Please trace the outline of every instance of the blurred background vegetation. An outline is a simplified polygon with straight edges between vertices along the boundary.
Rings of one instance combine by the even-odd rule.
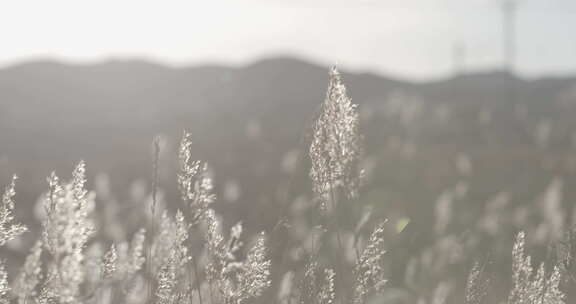
[[[345,202],[338,216],[348,242],[363,214],[371,213],[373,218],[387,218],[386,254],[388,282],[384,303],[431,303],[446,296],[446,303],[462,303],[466,278],[475,260],[485,267],[493,280],[486,304],[503,302],[510,287],[510,255],[515,233],[526,230],[529,252],[536,262],[556,263],[555,248],[562,244],[576,223],[576,77],[572,74],[573,46],[568,35],[575,9],[570,1],[484,1],[476,13],[450,1],[413,1],[402,5],[391,1],[382,7],[368,0],[358,4],[335,0],[333,10],[323,0],[309,7],[300,3],[288,10],[285,3],[268,6],[253,0],[246,7],[263,9],[250,13],[216,6],[193,12],[220,18],[185,18],[224,26],[193,41],[207,50],[246,51],[244,46],[257,47],[274,38],[317,49],[292,52],[294,46],[277,43],[291,57],[261,50],[246,52],[259,59],[244,64],[210,63],[171,65],[143,59],[111,59],[81,65],[50,58],[68,55],[34,56],[0,68],[0,186],[8,183],[13,173],[18,174],[16,217],[33,230],[2,250],[2,257],[18,262],[7,265],[11,273],[19,267],[40,230],[41,198],[48,189],[46,178],[53,169],[64,177],[81,159],[87,162],[89,187],[96,192],[98,240],[119,241],[128,239],[145,222],[152,194],[152,138],[160,135],[160,205],[173,211],[181,206],[176,179],[178,143],[184,129],[192,133],[194,158],[207,161],[218,199],[214,205],[228,229],[240,220],[250,235],[262,230],[273,233],[273,288],[260,300],[265,304],[276,298],[286,273],[301,266],[304,246],[313,237],[315,229],[308,155],[312,124],[326,93],[329,67],[323,63],[345,54],[350,55],[340,67],[349,94],[359,106],[364,152],[365,179],[359,199]],[[170,24],[155,31],[128,30],[158,38],[158,33],[203,32],[210,26],[183,27]],[[153,7],[145,6],[133,26],[151,24]],[[573,277],[568,275],[562,285],[570,303],[574,301]],[[279,13],[300,22],[271,21],[263,17]],[[7,18],[0,31],[25,28]],[[109,28],[96,26],[92,32],[114,36]],[[4,53],[21,56],[16,41]],[[81,38],[98,42],[97,35],[82,33]],[[46,40],[80,42],[55,35]],[[110,28],[125,21],[121,18],[110,18]],[[221,39],[231,46],[202,44]],[[387,76],[383,71],[389,69],[397,75],[417,75],[413,77]],[[238,61],[236,54],[218,55],[227,60]],[[55,25],[39,16],[36,24]],[[235,26],[243,33],[234,44]],[[362,72],[357,66],[373,66],[369,72]],[[63,19],[62,28],[70,30],[68,19]],[[38,33],[21,38],[38,39]],[[118,12],[134,12],[123,6]]]
[[[32,62],[0,70],[0,168],[2,183],[6,183],[11,172],[19,173],[17,216],[30,226],[39,225],[34,212],[40,196],[48,189],[44,178],[53,170],[68,173],[79,159],[87,161],[90,187],[97,192],[102,238],[123,239],[140,225],[150,199],[152,168],[152,138],[161,133],[160,182],[162,200],[170,210],[180,207],[175,178],[177,144],[184,128],[193,133],[195,157],[209,162],[219,201],[214,205],[229,226],[241,220],[248,231],[270,230],[288,213],[291,228],[281,232],[282,238],[298,240],[307,237],[311,228],[306,218],[312,196],[307,152],[312,121],[324,96],[328,77],[327,68],[292,58],[273,58],[236,69],[215,65],[190,68],[170,68],[138,61],[76,66],[53,62]],[[398,293],[431,296],[440,285],[461,295],[463,280],[475,259],[491,264],[499,284],[494,285],[500,299],[509,281],[509,263],[512,240],[519,228],[525,230],[537,257],[545,254],[573,223],[576,175],[576,78],[521,79],[501,70],[420,83],[395,80],[372,74],[344,73],[343,77],[353,101],[359,105],[365,152],[363,161],[366,177],[359,201],[350,202],[340,216],[342,225],[353,231],[357,214],[371,205],[374,217],[388,218],[390,288],[398,288]],[[288,241],[282,259],[297,261]],[[510,85],[514,86],[514,98],[510,98]]]

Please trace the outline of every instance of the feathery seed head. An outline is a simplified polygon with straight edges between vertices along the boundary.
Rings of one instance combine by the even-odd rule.
[[[219,229],[219,224],[216,219],[213,211],[209,210],[206,217],[207,223],[206,240],[207,244],[206,249],[209,256],[209,262],[206,267],[206,274],[210,282],[216,286],[225,303],[242,303],[248,299],[260,296],[266,288],[270,287],[270,270],[271,262],[266,256],[265,235],[262,233],[256,240],[254,246],[250,248],[244,260],[239,260],[235,253],[241,249],[242,243],[240,239],[242,229],[240,223],[234,226],[230,234],[230,239],[226,242]]]
[[[565,295],[559,288],[561,280],[561,275],[560,268],[556,266],[550,275],[546,275],[546,271],[543,262],[535,273],[531,263],[530,256],[525,256],[525,235],[523,231],[517,234],[515,243],[513,247],[512,260],[513,282],[513,288],[510,293],[508,299],[508,304],[564,304]]]
[[[313,128],[313,137],[309,152],[312,165],[310,176],[313,182],[313,191],[324,209],[329,197],[342,191],[350,198],[356,197],[359,188],[361,171],[359,167],[359,162],[361,153],[360,138],[358,130],[359,118],[356,106],[347,95],[346,89],[336,68],[332,68],[330,74],[330,80],[326,98],[322,106],[321,112]]]
[[[73,172],[73,178],[70,183],[62,185],[56,175],[52,173],[48,179],[50,190],[44,204],[47,215],[43,223],[43,243],[53,260],[51,273],[47,279],[47,283],[43,297],[47,299],[48,295],[57,297],[61,303],[76,303],[77,299],[85,275],[83,250],[87,242],[94,232],[94,225],[88,217],[94,205],[94,196],[88,194],[84,187],[86,182],[84,161],[80,163]]]
[[[144,248],[146,229],[140,229],[134,236],[131,243],[129,252],[128,257],[127,265],[125,266],[126,270],[125,269],[126,273],[133,275],[134,274],[141,269],[145,261],[144,252]]]
[[[481,304],[486,296],[487,295],[490,282],[483,269],[478,262],[475,262],[468,276],[466,288],[465,292],[466,304]]]
[[[184,132],[179,151],[179,163],[178,184],[182,199],[189,207],[191,214],[191,225],[196,225],[199,221],[205,217],[210,204],[214,202],[216,197],[212,192],[213,188],[212,181],[208,174],[207,164],[192,159],[192,142],[190,133]]]
[[[185,298],[178,288],[178,283],[182,281],[182,268],[190,259],[185,242],[188,238],[188,232],[189,224],[185,221],[184,216],[180,210],[178,210],[173,221],[168,217],[166,212],[164,212],[161,225],[161,232],[156,242],[157,249],[161,249],[161,255],[157,256],[158,269],[156,277],[157,279],[156,302],[160,304],[166,304],[179,303],[179,300]]]
[[[4,261],[0,261],[0,304],[8,304],[10,303],[9,296],[10,288],[8,282],[8,275],[4,265]]]
[[[318,304],[333,304],[335,297],[335,285],[334,281],[335,275],[335,271],[332,269],[324,269],[324,277],[325,275],[324,281],[325,283],[323,284],[319,294],[318,295]]]
[[[35,296],[36,288],[43,277],[41,265],[42,246],[42,241],[38,240],[32,248],[30,253],[27,257],[23,266],[15,280],[13,288],[13,293],[17,296],[19,303],[23,303],[27,296]]]
[[[335,295],[335,284],[334,282],[335,274],[334,270],[329,268],[323,269],[320,267],[316,256],[312,256],[305,266],[304,276],[300,284],[299,304],[329,304],[334,303]]]
[[[355,273],[354,304],[360,304],[364,303],[368,295],[375,293],[380,293],[383,289],[387,281],[384,276],[383,261],[383,257],[386,252],[384,249],[384,221],[379,224],[373,231],[370,236],[368,243],[361,254],[356,265],[354,273]]]
[[[14,196],[16,195],[15,188],[15,183],[18,177],[13,176],[9,186],[6,187],[4,192],[2,196],[2,200],[0,206],[0,246],[4,245],[7,242],[15,238],[26,231],[28,229],[20,223],[14,223],[14,217],[13,212],[15,203],[14,202]]]
[[[116,274],[118,261],[118,255],[116,249],[116,245],[112,244],[108,252],[104,255],[102,263],[103,265],[103,278],[107,279],[112,277]]]

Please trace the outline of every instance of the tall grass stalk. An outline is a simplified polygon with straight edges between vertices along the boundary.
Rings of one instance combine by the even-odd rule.
[[[146,255],[147,271],[149,279],[147,282],[147,300],[152,302],[153,278],[154,278],[152,260],[152,242],[154,235],[154,229],[156,217],[157,201],[157,196],[159,184],[159,173],[160,151],[160,140],[159,136],[155,136],[153,140],[153,147],[152,170],[152,185],[151,183],[152,193],[150,209],[150,217],[148,225],[148,230],[150,234],[149,240],[150,240]]]
[[[341,292],[339,294],[342,304],[347,301],[344,291],[346,286],[344,276],[346,262],[342,255],[344,251],[339,225],[339,200],[337,196],[341,193],[346,194],[348,198],[356,198],[360,181],[359,161],[361,152],[358,128],[359,119],[356,107],[348,96],[340,74],[334,66],[330,71],[330,78],[327,93],[319,116],[314,125],[312,142],[310,146],[309,154],[312,166],[310,172],[316,200],[320,202],[321,209],[327,211],[329,229],[336,235],[338,247],[335,264],[339,268],[337,278]]]

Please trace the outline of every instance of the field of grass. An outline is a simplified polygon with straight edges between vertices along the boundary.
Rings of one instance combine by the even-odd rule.
[[[419,118],[421,103],[403,95],[402,108],[392,101],[382,107],[389,116],[385,121],[363,116],[382,110],[367,102],[368,112],[352,102],[339,71],[331,69],[325,101],[308,115],[310,124],[303,127],[298,146],[276,162],[282,164],[282,185],[270,185],[265,162],[253,164],[248,157],[238,171],[222,172],[196,156],[200,143],[211,142],[207,135],[197,144],[194,133],[184,132],[177,148],[161,136],[152,140],[151,150],[132,157],[149,160],[150,181],[131,185],[129,198],[118,199],[106,175],[96,175],[94,181],[88,181],[90,162],[79,162],[69,178],[50,173],[40,200],[22,212],[16,199],[20,182],[15,176],[5,188],[0,207],[0,303],[160,303],[239,304],[243,303],[314,304],[414,303],[421,304],[480,303],[541,304],[571,303],[575,272],[576,236],[573,226],[573,208],[565,202],[574,196],[571,179],[576,167],[573,155],[559,144],[545,153],[529,144],[530,135],[511,145],[499,144],[508,134],[485,135],[466,124],[477,104],[457,104],[435,116]],[[242,176],[244,169],[259,177],[243,183],[253,201],[250,205],[235,204],[241,188],[225,174]],[[218,155],[227,158],[259,152],[248,141],[236,151],[221,150]],[[440,129],[441,118],[456,109],[462,114],[450,122],[463,128]],[[463,150],[449,141],[453,137],[485,138]],[[257,124],[247,127],[248,134],[258,135],[263,132]],[[436,89],[432,84],[426,90],[433,97]],[[268,150],[277,149],[272,137]],[[495,124],[511,124],[495,117]]]

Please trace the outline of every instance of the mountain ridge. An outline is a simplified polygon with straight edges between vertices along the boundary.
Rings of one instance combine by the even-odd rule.
[[[328,67],[298,59],[283,57],[263,60],[239,67],[211,65],[177,68],[136,60],[107,62],[94,65],[80,65],[45,61],[33,62],[0,69],[0,183],[5,183],[11,173],[18,173],[23,181],[18,193],[25,204],[31,205],[45,189],[45,177],[52,171],[69,172],[76,161],[85,159],[91,176],[104,172],[111,175],[113,188],[127,196],[133,181],[150,176],[150,144],[154,135],[163,134],[166,141],[166,159],[162,162],[168,172],[174,169],[177,142],[184,129],[192,132],[196,156],[210,163],[215,173],[217,191],[223,191],[227,184],[239,184],[243,191],[237,204],[227,205],[231,214],[240,218],[259,217],[241,206],[258,206],[260,214],[272,214],[277,202],[278,187],[283,187],[288,177],[281,164],[295,151],[306,151],[306,139],[310,131],[310,123],[324,99],[328,80]],[[576,81],[570,77],[529,80],[507,77],[503,72],[489,72],[424,83],[409,82],[371,73],[349,73],[344,69],[343,78],[351,97],[359,106],[368,159],[382,167],[374,179],[372,190],[383,187],[409,206],[417,206],[457,177],[451,173],[439,177],[432,174],[434,165],[451,163],[451,158],[463,153],[474,153],[486,168],[482,176],[491,187],[505,185],[513,173],[532,163],[569,156],[576,134]],[[163,184],[169,199],[178,200],[173,174],[165,173]],[[296,189],[305,193],[310,189],[303,172]],[[509,84],[502,80],[512,80],[515,88],[514,100],[510,96]],[[409,190],[414,183],[422,184],[426,191]],[[534,176],[546,176],[539,170]],[[407,164],[406,157],[416,157]]]

